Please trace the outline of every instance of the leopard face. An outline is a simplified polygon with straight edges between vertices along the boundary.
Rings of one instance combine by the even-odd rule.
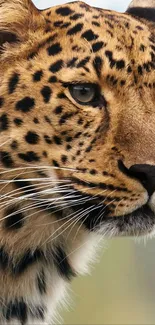
[[[155,47],[154,24],[142,18],[132,16],[130,12],[123,14],[91,7],[79,1],[41,11],[37,10],[29,0],[8,0],[7,3],[1,0],[0,37],[0,115],[1,146],[0,151],[1,207],[2,229],[3,237],[9,229],[27,227],[35,232],[36,219],[30,211],[32,198],[36,204],[32,212],[45,215],[49,212],[66,227],[65,218],[71,227],[75,223],[84,230],[112,235],[140,235],[154,232],[155,221],[154,213],[155,169],[155,108],[155,93],[154,70],[155,64]],[[22,221],[30,213],[29,222]]]

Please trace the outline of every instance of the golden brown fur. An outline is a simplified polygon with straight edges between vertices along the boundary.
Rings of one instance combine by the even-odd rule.
[[[58,298],[54,298],[56,289],[64,285],[71,276],[82,271],[78,258],[78,251],[82,254],[81,248],[90,242],[93,248],[99,235],[135,235],[151,233],[154,229],[154,218],[151,214],[145,221],[140,216],[134,217],[130,214],[148,203],[148,194],[144,184],[137,175],[129,173],[131,165],[155,165],[155,114],[154,110],[155,96],[154,68],[155,64],[155,47],[154,24],[146,21],[145,17],[139,19],[128,14],[124,14],[92,8],[81,2],[55,7],[41,12],[34,7],[30,0],[0,0],[0,116],[1,146],[0,177],[1,184],[0,260],[0,289],[2,300],[0,304],[5,306],[0,319],[7,324],[14,319],[23,324],[50,322]],[[88,83],[99,85],[101,100],[100,105],[82,105],[74,100],[69,90],[69,84]]]

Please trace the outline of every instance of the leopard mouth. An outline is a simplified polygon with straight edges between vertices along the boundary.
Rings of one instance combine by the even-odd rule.
[[[71,208],[74,213],[78,215],[81,208],[82,208],[83,214],[79,222],[85,226],[88,231],[98,233],[106,237],[123,236],[141,236],[150,234],[153,232],[155,225],[155,213],[151,208],[148,203],[142,206],[131,213],[126,214],[119,216],[112,215],[110,209],[110,204],[104,207],[103,203],[91,201],[91,197],[87,196],[83,196],[84,200],[83,203],[76,205]]]
[[[149,201],[144,205],[130,213],[117,216],[113,213],[111,208],[113,200],[109,198],[109,203],[104,205],[100,197],[95,197],[95,200],[91,195],[87,195],[78,190],[70,188],[61,203],[57,199],[55,203],[44,202],[44,207],[47,212],[51,214],[55,214],[56,218],[63,220],[63,218],[67,219],[71,219],[72,224],[72,217],[89,232],[94,232],[101,235],[106,237],[125,236],[140,236],[152,234],[155,229],[155,211],[153,211],[153,207]],[[73,190],[73,195],[74,199],[70,200],[70,193],[71,189]],[[65,203],[65,209],[64,206],[64,201]]]

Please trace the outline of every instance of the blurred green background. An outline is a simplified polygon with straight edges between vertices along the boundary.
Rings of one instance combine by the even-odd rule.
[[[69,311],[64,312],[64,324],[67,325],[107,324],[105,325],[114,324],[124,325],[128,324],[132,325],[155,324],[155,240],[150,240],[145,244],[144,240],[138,243],[131,239],[116,239],[106,242],[106,250],[104,247],[101,256],[100,263],[94,266],[91,276],[87,276],[75,279],[72,284],[72,298],[69,307]],[[87,0],[86,2],[92,5],[124,12],[131,0]],[[45,8],[67,2],[72,0],[33,0],[38,8]]]
[[[101,259],[99,263],[94,266],[90,276],[86,276],[75,279],[72,284],[72,299],[68,311],[64,312],[64,323],[73,325],[78,324],[118,324],[122,325],[129,324],[155,324],[155,245],[155,240],[152,240],[136,242],[132,239],[115,239],[113,240],[107,241],[101,253]]]

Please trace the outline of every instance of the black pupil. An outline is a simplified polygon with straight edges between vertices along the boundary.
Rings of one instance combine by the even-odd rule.
[[[79,90],[80,94],[83,96],[88,95],[90,91],[90,89],[85,87],[84,87],[80,89]]]

